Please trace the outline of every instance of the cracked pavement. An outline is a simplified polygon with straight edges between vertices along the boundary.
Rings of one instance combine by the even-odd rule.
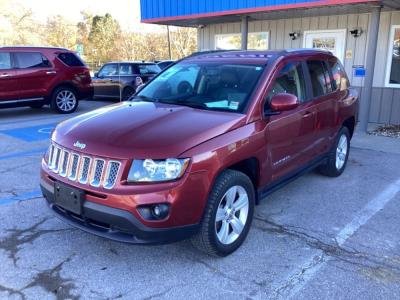
[[[333,179],[324,177],[312,172],[298,179],[263,200],[256,209],[252,227],[246,241],[238,251],[229,257],[218,259],[206,256],[193,249],[189,241],[157,246],[133,246],[110,241],[88,234],[62,223],[49,212],[43,198],[30,192],[38,189],[41,152],[1,160],[1,156],[46,147],[48,140],[28,142],[0,133],[0,298],[19,299],[302,299],[400,299],[400,193],[396,192],[393,197],[366,218],[363,213],[366,207],[388,187],[400,179],[400,140],[377,137],[355,137],[347,170],[340,178]],[[0,130],[26,127],[60,121],[64,118],[46,111],[22,109],[0,110]],[[340,239],[343,229],[358,218],[364,220],[345,240]],[[103,102],[85,102],[78,113],[103,105]],[[9,199],[9,203],[1,205],[1,199]]]

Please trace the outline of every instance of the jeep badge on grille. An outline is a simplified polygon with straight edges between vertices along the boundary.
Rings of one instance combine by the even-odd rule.
[[[86,144],[82,143],[81,143],[78,141],[77,141],[72,145],[74,146],[81,149],[82,150],[86,148]]]

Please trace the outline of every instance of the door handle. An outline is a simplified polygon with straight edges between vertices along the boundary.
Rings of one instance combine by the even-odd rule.
[[[12,77],[11,76],[10,74],[0,74],[0,78]]]
[[[56,74],[56,71],[47,71],[46,74],[49,75]]]
[[[306,111],[303,115],[303,119],[304,118],[310,117],[314,115],[314,112],[310,111]]]

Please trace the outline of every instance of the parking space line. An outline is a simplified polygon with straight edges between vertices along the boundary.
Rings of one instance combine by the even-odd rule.
[[[360,211],[356,215],[351,222],[346,225],[335,237],[338,246],[343,246],[346,241],[351,237],[374,216],[385,207],[387,203],[394,199],[400,191],[400,178],[386,188],[374,198]],[[321,269],[332,257],[327,257],[323,251],[318,251],[318,253],[307,260],[297,269],[295,274],[291,274],[284,281],[282,286],[276,289],[278,295],[274,295],[278,298],[282,298],[286,299],[297,298],[296,296],[316,275]]]
[[[9,204],[15,202],[20,201],[24,201],[38,198],[42,197],[42,193],[40,189],[35,190],[17,195],[4,198],[0,199],[0,206]]]
[[[21,157],[28,156],[39,153],[43,153],[49,148],[47,147],[43,148],[39,148],[28,151],[12,153],[1,156],[0,157],[0,161],[5,160]]]

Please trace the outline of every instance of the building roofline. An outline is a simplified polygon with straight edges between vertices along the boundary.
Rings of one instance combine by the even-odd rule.
[[[307,2],[291,4],[275,5],[258,7],[241,9],[229,10],[214,12],[195,14],[176,16],[155,18],[143,19],[140,21],[144,23],[149,23],[162,24],[165,22],[169,22],[185,20],[202,19],[224,16],[257,13],[262,12],[266,12],[303,8],[314,8],[319,7],[352,4],[373,3],[382,4],[382,0],[323,0],[316,2]]]

